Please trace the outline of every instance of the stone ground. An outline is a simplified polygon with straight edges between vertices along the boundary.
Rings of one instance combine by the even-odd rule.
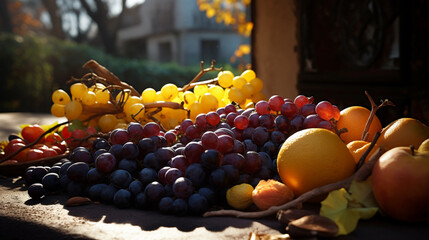
[[[76,207],[64,207],[67,195],[50,195],[38,201],[31,200],[26,191],[24,181],[20,178],[12,178],[0,177],[0,240],[17,239],[99,239],[107,240],[112,239],[181,239],[185,240],[194,239],[249,239],[249,234],[253,232],[264,234],[285,234],[284,229],[274,217],[254,220],[229,217],[220,217],[204,218],[196,216],[179,217],[162,214],[154,210],[120,209],[113,206],[101,204],[93,204]],[[340,237],[335,239],[423,239],[429,235],[429,223],[401,223],[378,216],[370,220],[360,222],[356,231],[349,235]],[[46,114],[20,113],[0,113],[0,140],[5,140],[10,133],[18,133],[20,124],[50,124],[59,120]]]

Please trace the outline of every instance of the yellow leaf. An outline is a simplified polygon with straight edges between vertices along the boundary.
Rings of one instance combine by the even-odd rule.
[[[359,219],[368,219],[377,214],[378,208],[372,195],[370,180],[362,182],[353,181],[348,192],[344,188],[330,192],[326,199],[321,204],[320,214],[333,220],[338,225],[339,229],[338,235],[346,235],[354,231],[357,226]]]

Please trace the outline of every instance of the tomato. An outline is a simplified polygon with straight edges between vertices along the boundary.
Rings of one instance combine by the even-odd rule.
[[[36,124],[37,125],[29,125],[23,128],[21,132],[21,134],[25,141],[29,142],[27,143],[31,143],[33,142],[42,135],[45,131],[40,126]],[[43,141],[44,140],[40,141],[43,142]]]
[[[33,161],[38,160],[44,157],[44,152],[42,150],[38,149],[30,149],[28,152],[27,156],[28,156],[26,161]]]
[[[53,133],[48,135],[45,137],[45,142],[48,143],[57,143],[62,141],[64,139],[57,133]]]
[[[17,142],[19,143],[13,143],[8,145],[5,150],[5,155],[8,156],[12,154],[22,148],[25,147],[25,144],[21,143]],[[12,158],[12,159],[16,160],[20,162],[28,160],[27,159],[27,154],[29,150],[30,149],[25,149],[23,150]]]

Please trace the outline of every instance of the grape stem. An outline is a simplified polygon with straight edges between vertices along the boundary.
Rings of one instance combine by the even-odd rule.
[[[196,85],[192,86],[192,84],[196,82],[206,73],[212,71],[222,71],[222,66],[221,68],[217,68],[214,66],[215,62],[215,60],[212,60],[211,64],[209,68],[204,69],[204,65],[203,67],[204,62],[202,60],[200,63],[201,70],[200,71],[189,83],[182,87],[182,88],[180,91],[184,92],[190,89]]]
[[[363,181],[371,175],[373,168],[379,157],[386,151],[382,148],[378,148],[373,155],[369,158],[368,162],[361,167],[351,176],[347,178],[340,181],[322,186],[309,191],[301,195],[295,199],[289,202],[279,206],[273,206],[268,209],[263,211],[249,212],[234,210],[223,210],[211,211],[204,213],[203,217],[222,216],[233,216],[239,218],[260,218],[276,214],[279,210],[285,210],[293,208],[300,208],[303,202],[305,202],[316,197],[324,195],[334,190],[342,188],[348,188],[353,180],[359,181]]]
[[[59,127],[66,124],[70,123],[70,121],[64,121],[66,122],[59,123],[54,126],[50,128],[42,134],[34,141],[28,144],[9,155],[1,159],[0,158],[0,163],[1,163],[7,160],[11,159],[25,149],[30,148],[35,145],[45,136],[49,133],[53,131]]]
[[[369,129],[375,115],[378,109],[384,106],[395,106],[392,102],[386,99],[379,105],[376,105],[373,99],[367,91],[365,91],[365,93],[369,100],[371,104],[371,111],[365,126],[364,130],[362,134],[361,140],[366,141],[368,140],[369,134]]]

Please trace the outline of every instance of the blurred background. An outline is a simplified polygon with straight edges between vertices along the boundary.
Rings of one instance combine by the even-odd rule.
[[[251,67],[264,82],[264,94],[268,97],[275,94],[294,99],[298,93],[315,97],[317,101],[329,100],[341,109],[351,105],[360,105],[371,108],[364,91],[368,91],[377,103],[386,98],[394,102],[396,107],[385,107],[377,114],[383,124],[404,116],[414,117],[428,124],[429,114],[429,82],[428,49],[426,45],[429,40],[429,2],[421,0],[409,1],[403,0],[197,0],[0,0],[0,112],[49,112],[51,104],[51,93],[58,88],[67,89],[66,81],[73,77],[80,77],[87,72],[81,66],[90,59],[98,61],[121,79],[141,91],[148,87],[158,90],[166,83],[174,83],[181,87],[191,80],[200,70],[200,61],[204,61],[207,67],[213,58],[218,66],[238,74]],[[216,74],[209,74],[204,78],[214,78]]]

